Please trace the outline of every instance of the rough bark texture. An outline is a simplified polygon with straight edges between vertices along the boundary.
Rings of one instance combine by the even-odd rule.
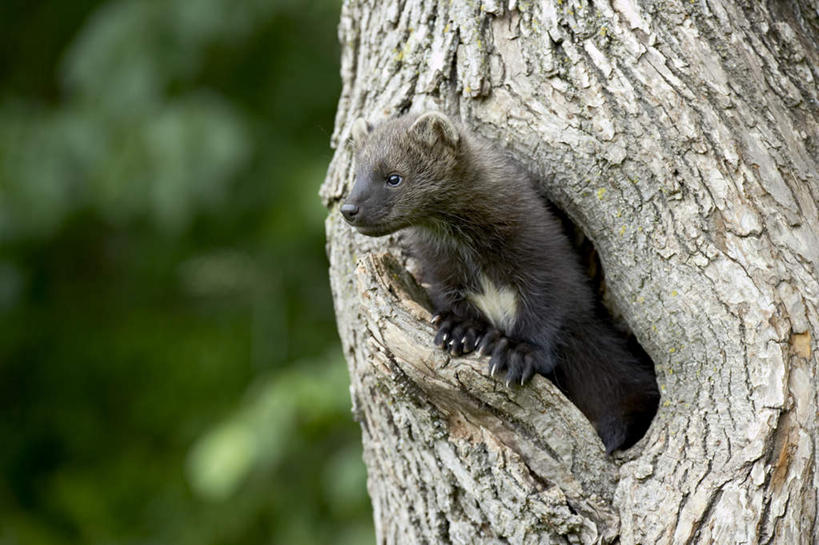
[[[339,329],[349,363],[354,414],[361,423],[379,543],[773,543],[786,545],[818,543],[817,336],[819,329],[819,95],[819,4],[814,0],[760,2],[736,0],[575,1],[571,0],[346,0],[341,19],[343,89],[333,139],[336,150],[321,196],[331,211],[327,221],[328,249]],[[513,153],[541,177],[544,190],[596,244],[606,275],[607,305],[625,320],[656,364],[663,397],[660,410],[645,439],[623,455],[607,458],[589,422],[546,381],[538,376],[530,387],[509,391],[486,376],[484,360],[448,357],[431,345],[433,332],[423,294],[406,271],[397,236],[372,240],[352,232],[336,209],[352,183],[352,149],[347,139],[352,121],[362,115],[373,121],[432,106],[446,112]]]

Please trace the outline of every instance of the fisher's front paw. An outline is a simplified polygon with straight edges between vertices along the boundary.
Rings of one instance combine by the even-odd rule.
[[[472,352],[476,349],[486,326],[477,320],[461,319],[451,313],[441,313],[433,316],[432,323],[438,326],[438,330],[434,340],[434,344],[448,351],[454,356],[458,356]]]
[[[490,329],[483,336],[480,346],[481,353],[485,355],[491,355],[489,363],[489,373],[493,376],[500,373],[506,372],[505,382],[508,387],[512,385],[522,385],[529,381],[535,373],[548,374],[554,371],[555,363],[553,356],[548,352],[529,343],[512,340],[496,329]]]

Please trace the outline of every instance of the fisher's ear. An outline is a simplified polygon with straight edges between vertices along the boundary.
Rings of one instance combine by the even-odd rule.
[[[360,147],[372,131],[372,127],[364,118],[358,118],[352,123],[351,131],[353,143],[356,148]]]
[[[430,146],[434,146],[439,143],[455,149],[458,145],[460,137],[457,129],[450,119],[442,113],[438,112],[428,112],[417,118],[410,128],[410,133],[424,143]]]

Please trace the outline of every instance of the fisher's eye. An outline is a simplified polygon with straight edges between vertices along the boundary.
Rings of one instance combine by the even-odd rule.
[[[386,184],[392,187],[395,187],[401,184],[402,180],[401,176],[397,174],[391,174],[386,177]]]

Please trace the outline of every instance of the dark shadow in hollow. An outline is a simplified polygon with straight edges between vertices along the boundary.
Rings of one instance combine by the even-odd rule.
[[[656,379],[655,363],[640,344],[628,325],[616,311],[605,304],[608,300],[605,273],[600,260],[599,255],[590,238],[560,209],[544,196],[544,201],[549,208],[560,220],[567,236],[576,252],[582,268],[588,277],[590,285],[595,296],[595,311],[599,318],[610,322],[626,339],[628,349],[636,358],[643,369],[650,371],[651,375]],[[623,446],[623,450],[632,446],[644,436],[654,418],[660,399],[658,394],[657,406],[650,416],[646,415],[635,427],[635,432]]]

